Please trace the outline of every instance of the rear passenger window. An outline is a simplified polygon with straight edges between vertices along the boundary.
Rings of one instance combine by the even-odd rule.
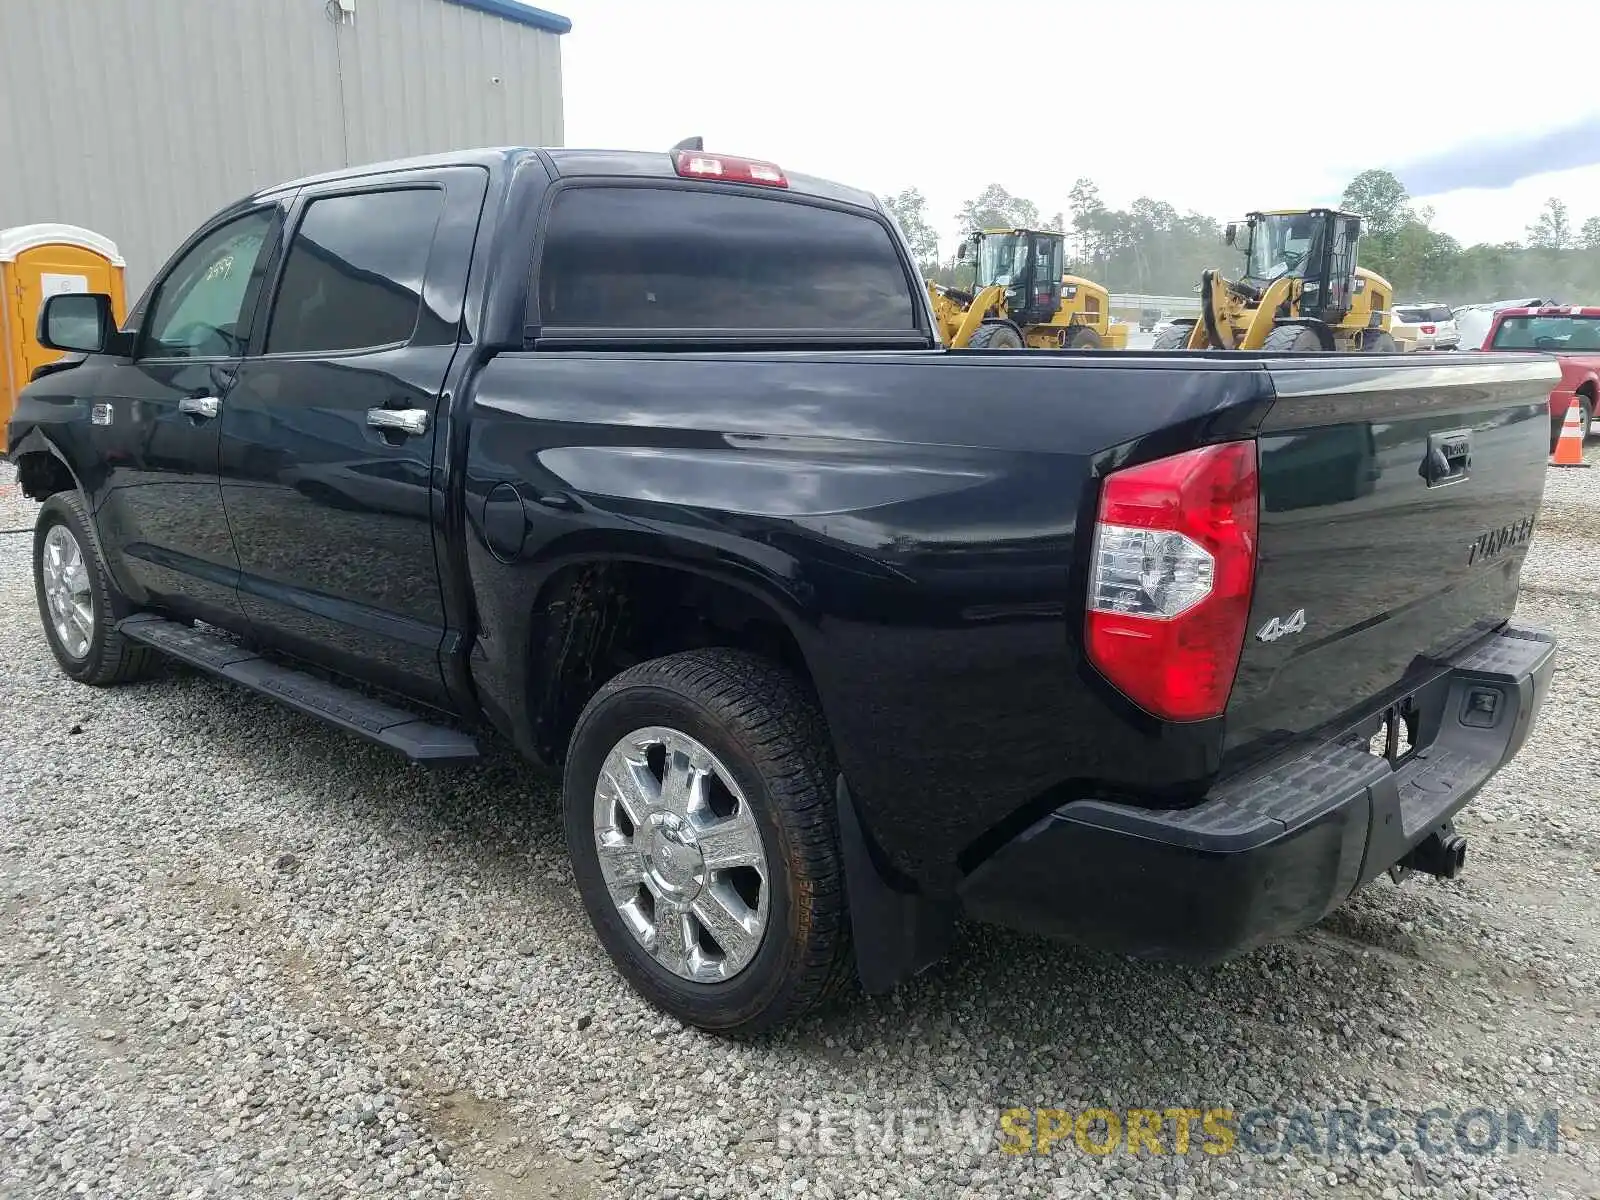
[[[444,196],[438,189],[414,189],[330,197],[310,203],[290,245],[267,335],[266,353],[321,353],[379,347],[408,341],[417,325],[428,256]]]
[[[906,331],[916,327],[915,307],[900,259],[886,226],[867,216],[790,201],[680,189],[589,187],[561,192],[550,216],[539,274],[540,321],[544,328]]]

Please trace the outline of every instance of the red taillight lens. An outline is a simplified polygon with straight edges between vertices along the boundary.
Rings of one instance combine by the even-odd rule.
[[[728,182],[787,188],[787,179],[781,169],[773,163],[727,155],[684,150],[675,153],[675,170],[679,176],[711,179]]]
[[[1214,717],[1222,713],[1239,663],[1250,606],[1257,550],[1258,474],[1253,440],[1208,446],[1112,473],[1104,481],[1097,518],[1088,594],[1086,646],[1089,659],[1112,684],[1147,711],[1166,720],[1185,721]]]
[[[1423,324],[1420,328],[1421,332],[1425,334],[1432,335],[1436,333],[1436,326],[1431,324]]]

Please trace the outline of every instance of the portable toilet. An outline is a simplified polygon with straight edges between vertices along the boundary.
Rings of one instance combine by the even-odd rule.
[[[125,318],[124,261],[112,240],[88,230],[65,224],[45,223],[0,230],[0,368],[0,426],[10,419],[18,394],[37,367],[61,358],[61,353],[40,346],[36,337],[37,316],[45,298],[53,294],[101,292],[111,297],[114,316],[119,324]]]

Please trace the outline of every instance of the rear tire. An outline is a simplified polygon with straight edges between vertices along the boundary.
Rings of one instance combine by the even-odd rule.
[[[132,681],[149,673],[157,652],[134,643],[116,630],[115,624],[128,607],[116,591],[102,560],[86,508],[77,492],[60,492],[46,499],[36,521],[33,549],[33,569],[37,603],[48,644],[63,672],[76,681],[93,686],[108,686]]]
[[[1014,326],[1004,322],[990,322],[982,325],[973,334],[968,344],[970,348],[1023,349],[1025,345],[1020,333]]]
[[[1586,396],[1580,394],[1578,398],[1580,423],[1582,438],[1585,442],[1591,437],[1594,405],[1593,400]]]
[[[1324,351],[1323,343],[1315,330],[1307,326],[1293,325],[1280,325],[1274,327],[1268,334],[1262,346],[1262,352],[1275,354],[1292,353],[1319,353]]]
[[[1186,349],[1192,327],[1187,325],[1181,326],[1170,326],[1157,334],[1152,345],[1153,350],[1181,350]]]
[[[790,673],[759,656],[706,648],[648,661],[613,677],[587,704],[572,734],[564,783],[564,824],[576,882],[597,936],[621,974],[644,998],[682,1021],[715,1032],[746,1035],[781,1024],[820,1004],[852,975],[853,962],[834,796],[837,768],[822,713],[807,689]]]
[[[1069,332],[1065,346],[1066,349],[1083,350],[1097,350],[1103,348],[1103,341],[1095,330],[1084,326],[1076,326]]]
[[[1363,334],[1360,343],[1360,352],[1365,353],[1401,353],[1402,349],[1396,339],[1390,333],[1380,330],[1371,330]]]

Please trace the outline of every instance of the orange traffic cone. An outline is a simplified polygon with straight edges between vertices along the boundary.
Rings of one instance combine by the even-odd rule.
[[[1583,457],[1583,445],[1582,426],[1578,404],[1574,402],[1568,406],[1559,438],[1550,462],[1551,466],[1572,467],[1588,467]]]

